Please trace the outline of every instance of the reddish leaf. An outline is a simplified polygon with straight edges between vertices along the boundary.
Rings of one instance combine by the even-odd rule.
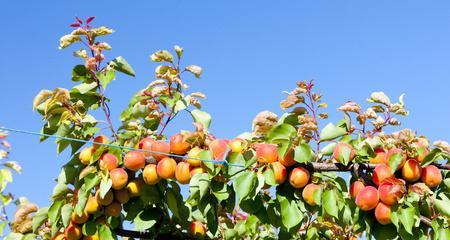
[[[79,27],[82,26],[78,23],[73,23],[69,26],[74,27]]]
[[[80,19],[81,18],[76,17],[75,17],[77,21],[81,24],[84,22]]]
[[[90,23],[93,19],[94,21],[94,18],[96,17],[93,16],[89,17],[86,21],[86,23]]]

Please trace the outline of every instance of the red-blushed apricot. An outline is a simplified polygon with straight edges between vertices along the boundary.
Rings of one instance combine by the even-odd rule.
[[[93,214],[97,212],[101,209],[101,205],[100,204],[95,196],[90,196],[87,201],[85,208],[85,211],[89,214]]]
[[[120,203],[124,204],[128,202],[130,198],[128,191],[126,188],[125,188],[118,190],[114,190],[114,199]]]
[[[217,160],[221,160],[223,159],[228,148],[228,140],[222,139],[216,139],[212,141],[208,144],[209,151],[210,150],[211,150],[213,154],[214,159]]]
[[[423,160],[429,153],[428,149],[426,147],[422,146],[420,146],[418,150],[418,154],[415,158],[419,163],[423,161]]]
[[[190,150],[187,155],[188,158],[186,159],[189,164],[194,167],[197,167],[201,165],[201,161],[196,159],[199,159],[199,154],[204,150],[198,147],[195,147],[191,149]]]
[[[135,197],[140,196],[140,195],[142,191],[143,185],[145,184],[143,180],[140,178],[134,178],[129,181],[126,187],[126,188],[128,191],[130,197]]]
[[[182,134],[176,134],[170,137],[170,152],[171,152],[175,154],[183,155],[187,153],[190,148],[190,144],[189,143],[184,141],[184,138]]]
[[[69,223],[69,224],[65,230],[64,233],[67,240],[77,240],[81,239],[82,235],[82,231],[80,226],[76,224],[72,223]]]
[[[255,148],[256,148],[256,157],[258,162],[265,163],[269,163],[276,162],[278,159],[278,146],[274,144],[257,144]]]
[[[410,160],[407,160],[402,169],[402,176],[405,180],[410,182],[414,182],[420,179],[422,174],[422,169],[420,165],[417,161],[413,159],[408,159]]]
[[[175,160],[171,158],[164,158],[157,163],[157,173],[161,178],[166,179],[174,178],[177,164]]]
[[[354,159],[355,155],[355,152],[353,148],[350,144],[342,142],[338,142],[335,146],[333,151],[333,155],[332,155],[335,160],[341,163],[343,163],[345,159],[344,158],[345,155],[348,154],[348,162],[350,162]]]
[[[92,235],[85,236],[84,235],[83,240],[99,240],[99,236],[96,234]]]
[[[279,159],[279,162],[285,166],[288,167],[292,166],[297,163],[294,159],[294,150],[293,148],[289,150],[284,157]]]
[[[95,151],[95,148],[92,146],[82,149],[79,155],[79,159],[81,163],[85,165],[89,165],[90,164],[90,160],[93,155]]]
[[[369,211],[375,208],[376,208],[377,205],[379,201],[379,196],[378,191],[375,187],[371,186],[366,186],[357,194],[355,202],[358,207],[362,210],[365,211]]]
[[[386,156],[387,155],[386,151],[382,148],[375,148],[374,151],[376,155],[375,157],[369,159],[369,162],[373,164],[385,163],[388,164],[388,162]]]
[[[287,177],[287,171],[284,165],[283,165],[279,162],[272,162],[274,163],[270,163],[274,173],[275,182],[278,184],[280,184],[284,183]]]
[[[85,211],[82,211],[84,212],[80,215],[78,215],[74,212],[72,212],[71,219],[71,221],[77,224],[82,224],[86,222],[89,218],[89,214]]]
[[[239,138],[236,138],[234,139],[228,143],[229,146],[231,150],[231,152],[238,153],[242,153],[245,149],[245,144],[244,140],[243,140]]]
[[[187,162],[179,162],[176,167],[175,173],[175,177],[177,181],[181,184],[188,184],[190,181],[191,177],[190,172],[192,168]]]
[[[160,161],[162,159],[167,157],[170,152],[170,144],[164,141],[155,141],[152,145],[150,150],[158,153],[152,153],[152,156],[158,161]]]
[[[378,186],[386,179],[394,176],[390,168],[387,164],[378,164],[373,171],[372,179],[375,185]]]
[[[440,185],[442,181],[442,176],[441,172],[437,167],[433,165],[430,165],[423,168],[422,173],[421,179],[423,183],[425,183],[428,187],[432,188],[436,187]]]
[[[193,221],[189,226],[189,227],[188,231],[191,236],[199,238],[203,238],[204,237],[206,233],[206,229],[202,222],[197,221]]]
[[[67,239],[64,233],[60,232],[56,234],[55,235],[52,239],[53,240],[67,240]]]
[[[108,216],[116,217],[120,216],[120,215],[122,208],[121,204],[118,202],[114,201],[109,205],[105,207],[105,215]]]
[[[201,167],[194,167],[196,168],[192,168],[192,171],[191,169],[190,174],[191,178],[195,175],[201,173],[206,173],[205,169]]]
[[[289,183],[295,188],[302,188],[308,184],[310,178],[310,174],[309,171],[302,167],[297,167],[293,169],[292,169],[289,175]]]
[[[145,160],[145,155],[141,152],[135,151],[131,151],[127,153],[124,158],[124,166],[128,169],[133,171],[137,171],[145,166],[146,161]]]
[[[109,138],[103,135],[101,135],[96,137],[95,137],[93,141],[96,143],[105,144],[109,144],[110,142]],[[92,145],[96,148],[97,148],[101,145],[97,144]]]
[[[302,192],[302,196],[306,203],[307,203],[311,206],[316,206],[317,204],[314,199],[314,193],[317,191],[321,190],[321,186],[313,183],[310,183],[305,186]]]
[[[106,169],[110,171],[111,170],[118,167],[118,158],[114,155],[110,153],[106,153],[102,155],[99,160],[99,167],[102,169]]]
[[[152,144],[156,141],[150,137],[146,137],[146,138],[141,139],[138,144],[137,148],[143,150],[147,151],[151,151],[152,149]],[[144,156],[148,157],[152,155],[150,152],[143,152]]]
[[[401,169],[406,161],[407,159],[407,157],[403,150],[398,148],[391,148],[393,149],[389,149],[386,155],[386,164],[389,164],[389,160],[392,155],[397,154],[401,154],[402,158],[402,160],[400,164],[398,165],[397,170]]]
[[[112,181],[112,188],[116,190],[122,189],[123,188],[127,185],[128,179],[128,175],[126,171],[122,168],[117,168],[110,171],[110,178]]]
[[[386,204],[389,205],[393,205],[397,203],[404,195],[406,191],[406,188],[404,183],[397,179],[388,179],[383,182],[378,188],[379,196],[381,201]]]
[[[143,179],[146,184],[152,185],[157,184],[160,180],[160,178],[158,174],[157,173],[157,165],[155,164],[149,164],[147,165],[146,165],[143,171]]]
[[[95,195],[97,199],[97,200],[101,205],[105,206],[111,204],[114,199],[114,195],[112,191],[113,190],[109,190],[103,198],[102,198],[99,190],[98,190]]]
[[[349,192],[352,199],[355,199],[357,195],[365,186],[363,182],[359,180],[355,181],[350,185]]]
[[[378,222],[383,225],[386,225],[391,223],[390,215],[391,213],[391,206],[387,205],[382,202],[379,202],[375,209],[375,217]]]

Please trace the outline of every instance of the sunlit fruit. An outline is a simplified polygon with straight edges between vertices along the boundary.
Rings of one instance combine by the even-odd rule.
[[[129,181],[126,187],[126,188],[128,191],[130,197],[135,197],[140,196],[144,183],[144,182],[142,179],[138,178],[134,178]]]
[[[101,206],[99,202],[98,202],[96,197],[91,195],[88,199],[85,207],[85,211],[89,214],[93,214],[97,212],[101,209]]]
[[[151,155],[158,161],[168,156],[167,154],[171,153],[170,152],[170,144],[164,141],[155,141],[151,146],[151,151],[156,152]]]
[[[124,158],[124,166],[128,169],[134,171],[136,171],[143,168],[144,167],[146,162],[145,157],[145,155],[141,152],[135,151],[131,151],[127,153]]]
[[[200,159],[199,154],[204,150],[198,147],[193,147],[195,148],[190,149],[187,155],[187,159],[186,160],[191,166],[196,167],[201,165],[201,160],[197,160]]]
[[[95,148],[92,146],[82,149],[79,155],[79,159],[81,163],[85,165],[89,165],[90,163],[91,158],[93,155],[95,151]]]
[[[72,212],[71,219],[71,221],[77,224],[82,224],[86,222],[89,218],[89,214],[85,211],[83,211],[81,215],[76,214],[76,212]]]
[[[302,167],[297,167],[293,169],[292,169],[289,175],[289,183],[295,188],[302,188],[308,183],[310,178],[310,174],[309,171]]]
[[[101,135],[96,137],[95,137],[93,141],[96,143],[105,144],[109,144],[110,142],[109,138],[103,135]],[[94,144],[93,146],[96,148],[100,146],[99,144]]]
[[[69,223],[69,224],[66,228],[64,232],[65,236],[67,240],[76,240],[81,239],[82,235],[81,227],[78,225],[73,223]]]
[[[386,151],[382,148],[375,148],[374,151],[376,155],[375,157],[369,159],[369,162],[373,164],[385,163],[388,164],[386,157]]]
[[[430,165],[423,168],[422,173],[421,179],[428,187],[432,188],[436,187],[440,185],[442,181],[442,176],[441,172],[437,167],[433,165]]]
[[[110,153],[106,153],[102,155],[99,160],[99,167],[102,169],[106,169],[110,171],[111,170],[118,167],[118,158],[114,155]]]
[[[413,159],[408,159],[410,160],[407,160],[402,169],[402,176],[405,180],[410,182],[414,182],[420,179],[422,174],[422,169],[420,165],[417,161]]]
[[[391,223],[390,215],[391,213],[391,206],[387,205],[382,202],[379,202],[375,209],[375,217],[378,222],[383,225],[386,225]]]
[[[184,138],[182,134],[176,134],[170,137],[170,151],[175,154],[183,155],[187,153],[187,152],[190,148],[190,144],[188,142],[184,141]]]
[[[196,168],[192,168],[192,171],[191,169],[190,174],[191,178],[195,175],[201,173],[206,173],[205,169],[201,167],[194,167]]]
[[[386,155],[386,162],[388,165],[390,157],[395,154],[400,154],[402,157],[401,163],[398,165],[397,170],[401,169],[406,161],[407,156],[406,155],[403,151],[402,149],[396,148],[391,148],[393,149],[389,149]]]
[[[396,181],[384,181],[378,188],[379,196],[381,201],[386,204],[389,205],[393,205],[397,203],[404,195],[406,191],[406,189],[405,184],[398,180]]]
[[[121,204],[118,202],[114,201],[109,205],[105,207],[105,215],[108,216],[116,217],[120,216],[120,215],[122,208]]]
[[[224,139],[216,139],[212,141],[211,141],[208,146],[210,150],[211,150],[213,154],[213,158],[216,160],[220,160],[224,159],[225,154],[228,148],[228,141]]]
[[[201,238],[203,238],[204,237],[206,233],[206,229],[202,222],[197,221],[193,221],[189,226],[189,228],[188,230],[190,235],[194,237]]]
[[[112,181],[112,188],[117,190],[121,189],[125,187],[128,181],[128,175],[126,171],[122,168],[117,168],[110,171],[110,178]]]
[[[365,186],[363,182],[359,180],[355,181],[350,185],[349,192],[352,199],[355,199],[357,195]]]
[[[179,162],[176,167],[175,173],[175,177],[177,181],[181,184],[188,184],[190,181],[191,177],[190,172],[192,167],[186,162]]]
[[[149,151],[153,150],[152,149],[152,144],[156,141],[152,138],[148,137],[141,139],[138,144],[138,148],[142,150]],[[143,152],[144,156],[148,157],[152,155],[150,152]]]
[[[177,164],[175,160],[171,158],[164,158],[157,163],[157,173],[161,178],[166,179],[174,178]]]
[[[293,148],[289,150],[284,157],[279,159],[279,162],[285,166],[288,167],[292,166],[297,163],[294,159],[294,150]]]
[[[265,163],[269,163],[276,162],[278,159],[278,146],[274,144],[257,144],[255,148],[256,148],[256,157],[258,162]]]
[[[317,191],[321,191],[321,186],[313,183],[309,183],[311,184],[308,184],[304,187],[302,192],[302,196],[306,203],[310,205],[311,206],[316,206],[317,204],[315,200],[314,196]]]
[[[244,140],[243,140],[239,138],[236,138],[234,139],[228,143],[229,146],[231,150],[231,152],[237,153],[241,153],[243,152],[245,148],[245,144]]]
[[[378,186],[386,179],[394,176],[393,175],[393,174],[390,167],[386,164],[378,164],[373,171],[372,179],[375,185]]]
[[[84,235],[83,240],[99,240],[99,236],[96,234],[92,235],[85,236]]]
[[[281,184],[284,183],[287,177],[287,171],[284,165],[283,165],[279,162],[274,162],[270,164],[273,170],[275,181],[277,184]]]
[[[119,202],[123,204],[127,203],[129,201],[130,197],[127,189],[125,188],[118,190],[114,190],[114,199]]]
[[[143,171],[143,179],[146,184],[152,185],[157,184],[160,180],[160,178],[158,174],[157,173],[157,165],[155,164],[149,164],[147,165],[146,165]]]
[[[362,210],[365,211],[369,211],[375,208],[378,204],[379,200],[379,196],[378,191],[375,187],[371,186],[366,186],[357,194],[355,202],[358,207]]]
[[[354,158],[355,156],[355,152],[353,148],[350,144],[342,142],[338,142],[334,148],[333,153],[333,158],[337,161],[341,163],[347,162],[351,162]]]

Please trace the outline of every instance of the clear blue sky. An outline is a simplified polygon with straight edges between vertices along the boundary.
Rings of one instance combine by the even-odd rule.
[[[0,125],[16,128],[39,131],[42,123],[38,114],[32,112],[32,99],[41,88],[71,87],[71,67],[79,61],[71,56],[73,48],[63,51],[57,49],[59,37],[70,31],[69,25],[75,16],[83,17],[96,16],[95,24],[104,24],[118,31],[107,40],[113,48],[108,57],[123,55],[136,70],[136,80],[122,75],[108,87],[107,94],[112,100],[111,107],[116,127],[118,116],[132,95],[152,81],[155,64],[149,62],[149,54],[159,49],[171,49],[175,43],[185,47],[185,62],[198,64],[205,70],[201,80],[190,79],[191,89],[204,92],[209,96],[203,107],[213,116],[212,130],[217,136],[230,138],[251,128],[251,121],[257,112],[268,109],[281,114],[278,105],[284,90],[290,90],[298,79],[315,79],[318,87],[328,103],[332,121],[337,121],[342,116],[335,110],[341,103],[351,99],[362,103],[372,91],[383,91],[395,98],[406,92],[406,105],[411,111],[410,118],[402,119],[404,126],[417,130],[432,140],[449,139],[450,127],[448,123],[450,113],[450,1],[289,1],[214,1],[111,1],[3,1],[0,19],[0,68],[1,72]],[[52,140],[39,145],[35,136],[12,134],[10,140],[14,148],[12,157],[23,165],[23,172],[8,189],[18,195],[23,195],[42,206],[47,205],[59,169],[68,158],[67,154],[58,157]],[[191,125],[186,117],[172,125],[169,134],[182,129],[191,129]]]

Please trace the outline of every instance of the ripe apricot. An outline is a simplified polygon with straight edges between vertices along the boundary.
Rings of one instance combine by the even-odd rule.
[[[355,181],[350,185],[349,192],[352,199],[355,199],[357,195],[365,186],[363,182],[359,180]]]
[[[310,183],[305,186],[302,192],[302,196],[306,203],[307,203],[311,206],[316,206],[317,204],[314,199],[314,193],[317,191],[321,190],[321,186],[313,183]]]
[[[114,155],[110,153],[106,153],[102,155],[99,160],[99,167],[102,169],[106,169],[110,171],[111,170],[118,167],[118,158]]]
[[[418,151],[418,154],[415,159],[419,162],[419,163],[423,161],[423,160],[429,153],[428,149],[423,146],[420,146],[420,150],[422,151]]]
[[[386,204],[389,205],[393,205],[397,203],[403,196],[406,191],[406,188],[404,184],[402,184],[399,180],[397,183],[390,181],[384,181],[378,188],[379,196],[381,201]]]
[[[376,208],[377,205],[379,201],[379,196],[378,191],[375,187],[371,186],[366,186],[357,194],[355,202],[358,207],[362,210],[365,211],[369,211],[375,208]]]
[[[423,168],[422,173],[421,179],[428,187],[432,188],[436,187],[440,185],[442,181],[442,176],[441,172],[437,167],[433,165],[430,165]]]
[[[382,148],[375,148],[374,151],[376,155],[375,157],[369,159],[369,162],[373,164],[385,163],[388,164],[388,162],[386,158],[386,151]]]
[[[103,135],[101,135],[96,137],[95,137],[93,141],[96,143],[105,144],[109,144],[110,142],[109,138]],[[92,145],[96,148],[97,148],[101,145],[97,144]]]
[[[350,162],[354,159],[355,155],[355,152],[353,148],[350,144],[342,142],[338,142],[335,146],[333,151],[333,155],[332,155],[335,160],[341,163],[343,163],[345,160],[344,155],[345,157],[348,153],[348,162]]]
[[[210,151],[212,151],[214,159],[217,160],[221,160],[223,159],[228,148],[228,140],[222,139],[216,139],[212,141],[211,141],[208,146]]]
[[[157,184],[160,180],[160,178],[157,173],[157,168],[156,164],[150,164],[146,165],[143,171],[143,179],[146,184],[152,185]]]
[[[125,187],[128,181],[128,175],[126,171],[122,168],[116,168],[110,171],[110,177],[112,181],[112,188],[116,190],[117,190],[121,189]]]
[[[387,164],[380,164],[376,166],[373,172],[372,179],[375,185],[378,186],[386,179],[394,176],[390,168]]]
[[[89,214],[85,211],[83,211],[82,215],[78,215],[74,212],[72,212],[71,219],[71,221],[77,224],[82,224],[86,222],[89,218]]]
[[[199,238],[203,238],[204,237],[206,233],[206,229],[202,222],[197,221],[193,221],[189,226],[189,227],[188,231],[191,236]]]
[[[189,183],[191,178],[190,173],[190,172],[192,168],[187,162],[179,162],[176,167],[175,173],[175,177],[177,181],[181,184],[187,184]]]
[[[302,167],[297,167],[293,169],[292,170],[289,175],[289,183],[295,188],[303,188],[308,183],[310,178],[310,174],[309,171]]]
[[[184,139],[183,135],[179,133],[172,136],[171,135],[170,142],[170,152],[171,152],[175,154],[183,155],[187,153],[187,152],[190,148],[190,144],[189,143],[184,141]]]
[[[152,145],[150,150],[158,153],[152,153],[152,156],[158,161],[159,161],[164,158],[167,157],[170,152],[170,144],[164,141],[155,141]]]
[[[420,165],[417,161],[413,159],[408,159],[410,160],[407,160],[402,169],[402,176],[405,180],[410,182],[414,182],[420,179],[422,174],[422,169]]]
[[[285,166],[288,167],[293,165],[297,163],[294,159],[294,150],[293,148],[289,150],[284,157],[279,159],[279,162]]]
[[[171,158],[164,158],[158,162],[157,167],[157,173],[161,178],[166,179],[174,178],[176,169],[177,164],[175,160]]]
[[[84,235],[83,240],[99,240],[99,236],[96,234],[93,235],[85,236]]]
[[[390,157],[395,154],[401,154],[402,158],[402,160],[400,164],[398,165],[397,170],[401,169],[405,163],[406,161],[407,156],[406,155],[402,150],[403,149],[397,148],[391,148],[393,149],[389,149],[386,155],[386,162],[388,165]]]
[[[147,137],[140,140],[137,147],[142,150],[151,151],[152,149],[151,150],[152,144],[156,141],[153,138]],[[152,155],[150,152],[143,152],[144,156],[148,157]]]
[[[123,188],[124,189],[116,190],[114,192],[114,199],[120,203],[124,204],[128,202],[130,198],[129,194],[127,189]]]
[[[145,160],[145,155],[141,152],[135,151],[131,151],[127,153],[124,158],[124,166],[128,169],[133,171],[137,171],[145,166],[146,161]]]
[[[284,183],[287,177],[287,171],[284,165],[279,162],[275,162],[271,163],[271,165],[272,168],[274,173],[275,181],[277,184],[281,184]]]
[[[195,175],[199,173],[204,173],[206,172],[205,169],[204,169],[201,167],[197,167],[193,168],[190,172],[191,179],[194,175]]]
[[[93,155],[95,151],[95,148],[92,146],[82,149],[79,155],[79,159],[81,163],[85,165],[89,165],[90,163],[91,158]]]
[[[67,239],[64,233],[60,232],[56,234],[55,235],[52,239],[53,240],[67,240]]]
[[[201,165],[201,161],[196,159],[199,159],[199,154],[204,150],[198,147],[193,147],[195,148],[190,149],[187,155],[187,161],[191,166],[196,167],[200,166]]]
[[[375,217],[378,222],[383,225],[386,225],[391,223],[390,215],[391,213],[391,206],[387,205],[382,202],[379,202],[375,209]]]
[[[97,200],[101,205],[105,206],[111,204],[114,199],[114,195],[112,191],[113,190],[109,190],[103,198],[102,198],[99,190],[98,190],[95,195],[97,199]]]
[[[87,201],[85,208],[85,211],[89,214],[93,214],[97,212],[101,209],[101,206],[97,200],[98,199],[94,196],[90,196]]]
[[[108,216],[116,217],[120,216],[120,215],[122,208],[121,204],[118,202],[114,201],[109,205],[105,207],[105,215]]]
[[[243,140],[239,138],[236,138],[234,139],[228,143],[229,146],[231,150],[231,152],[237,153],[241,153],[243,152],[245,148],[245,144],[244,140]]]
[[[71,223],[69,223],[69,224],[65,230],[64,233],[67,240],[77,240],[81,239],[82,235],[81,227],[79,225]]]
[[[260,144],[256,145],[256,157],[258,162],[265,163],[269,163],[276,162],[278,159],[278,146],[274,144]]]
[[[126,187],[126,188],[128,191],[130,197],[135,197],[140,196],[144,183],[145,182],[141,179],[139,178],[135,178],[131,180],[130,180]]]

